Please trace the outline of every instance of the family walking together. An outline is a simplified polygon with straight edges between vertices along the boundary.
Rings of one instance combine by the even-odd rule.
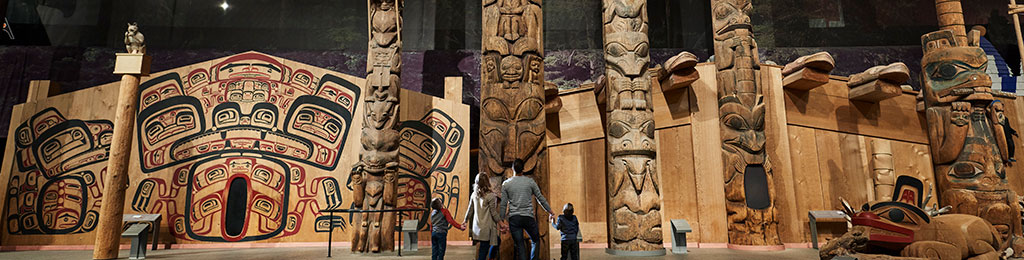
[[[562,259],[579,259],[579,246],[577,238],[579,231],[579,223],[573,213],[573,205],[567,204],[563,209],[563,215],[557,216],[553,213],[546,199],[533,179],[524,175],[522,160],[516,160],[512,166],[514,176],[504,181],[498,191],[492,190],[489,173],[481,172],[476,176],[473,191],[470,197],[469,207],[462,223],[455,223],[445,209],[438,202],[436,207],[432,204],[431,221],[434,225],[432,238],[436,235],[443,235],[443,239],[431,239],[435,243],[443,243],[433,245],[433,259],[443,259],[447,232],[451,225],[464,230],[469,223],[471,239],[478,245],[477,260],[499,259],[500,235],[507,232],[511,233],[518,260],[528,259],[537,260],[541,246],[538,223],[535,217],[534,200],[547,212],[553,226],[562,233]],[[524,232],[528,235],[531,243],[529,253],[527,252]]]

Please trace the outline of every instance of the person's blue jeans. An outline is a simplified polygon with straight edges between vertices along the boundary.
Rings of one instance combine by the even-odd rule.
[[[432,252],[431,257],[432,260],[443,260],[445,255],[446,249],[447,237],[447,233],[437,232],[431,232],[431,243],[432,241],[431,248]]]
[[[489,241],[477,241],[479,246],[478,251],[478,255],[477,259],[479,260],[498,259],[500,252],[500,239],[498,242],[492,245]]]
[[[531,245],[530,258],[532,260],[539,260],[539,255],[540,237],[536,221],[533,217],[521,216],[511,216],[509,220],[509,226],[516,250],[517,255],[519,260],[526,260],[527,258],[525,243],[523,235],[524,230],[527,232],[532,243]]]

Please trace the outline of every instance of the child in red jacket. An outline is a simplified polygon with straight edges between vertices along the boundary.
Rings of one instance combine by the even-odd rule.
[[[430,204],[432,210],[430,214],[432,251],[432,260],[443,260],[446,251],[447,235],[449,229],[453,226],[460,230],[465,230],[465,227],[461,225],[453,219],[449,211],[443,207],[442,199],[438,198],[433,198]]]

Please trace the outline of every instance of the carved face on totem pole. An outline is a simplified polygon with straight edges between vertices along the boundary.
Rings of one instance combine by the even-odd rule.
[[[531,172],[541,163],[536,155],[542,151],[545,133],[544,123],[543,62],[540,34],[541,14],[540,1],[516,0],[484,0],[481,71],[482,75],[481,104],[481,164],[488,172],[498,176],[510,176],[511,163],[517,159],[525,161],[524,171]]]
[[[973,42],[965,45],[956,43],[952,30],[942,30],[921,36],[924,55],[922,59],[922,74],[924,78],[924,94],[931,149],[941,205],[951,205],[953,212],[978,216],[992,223],[1002,236],[1004,241],[1012,240],[1015,248],[1024,247],[1024,242],[1019,239],[1021,232],[1020,211],[1015,193],[1010,189],[1005,177],[1005,163],[1008,159],[1008,146],[1000,119],[1003,118],[1001,106],[991,93],[991,79],[985,72],[987,61],[984,51]]]
[[[655,133],[651,95],[651,77],[649,71],[650,62],[646,15],[646,1],[628,0],[605,0],[604,5],[604,44],[607,84],[605,94],[608,101],[606,136],[608,156],[607,174],[608,182],[608,213],[611,245],[610,249],[618,251],[653,251],[662,250],[662,233],[660,208],[660,190],[657,171]]]
[[[712,0],[712,8],[716,72],[718,88],[720,124],[726,186],[727,212],[729,219],[729,243],[743,245],[781,245],[777,231],[774,204],[774,191],[770,163],[764,151],[766,140],[764,132],[765,116],[765,101],[759,81],[759,61],[756,42],[753,37],[748,12],[753,8],[749,0]]]
[[[353,208],[368,210],[390,209],[396,207],[399,143],[398,121],[401,62],[401,42],[399,38],[401,23],[401,1],[373,0],[370,3],[370,38],[368,42],[367,79],[367,92],[364,97],[365,108],[360,142],[362,147],[358,162],[354,165],[350,174],[351,185],[353,189]],[[365,252],[393,251],[393,236],[395,212],[388,213],[366,213],[356,214],[353,220],[354,226],[352,251]]]
[[[650,89],[651,79],[648,72],[648,65],[650,61],[649,52],[649,45],[645,34],[637,32],[618,32],[608,34],[605,49],[605,59],[608,67],[607,74],[610,90],[614,93],[608,109],[647,110],[650,105]]]

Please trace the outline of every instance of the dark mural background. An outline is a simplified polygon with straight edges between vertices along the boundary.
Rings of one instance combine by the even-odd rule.
[[[29,80],[54,79],[67,92],[116,81],[118,76],[111,74],[115,52],[124,51],[122,41],[126,22],[137,21],[146,37],[149,53],[153,58],[152,71],[160,71],[251,50],[257,51],[349,74],[363,76],[365,72],[366,44],[366,1],[362,0],[109,0],[0,0],[0,14],[5,14],[15,36],[13,40],[0,32],[0,138],[6,138],[12,105],[24,102]],[[850,75],[875,65],[901,61],[912,69],[911,84],[917,88],[921,54],[920,35],[937,29],[933,1],[907,0],[755,0],[752,20],[763,60],[782,65],[800,56],[824,50],[832,53],[837,63],[833,75]],[[443,96],[443,78],[449,76],[464,76],[463,101],[473,107],[473,122],[477,121],[479,97],[480,0],[406,0],[403,36],[403,88],[438,96]],[[600,21],[601,1],[544,0],[545,78],[563,90],[594,82],[604,72]],[[659,63],[681,51],[689,51],[706,61],[710,52],[710,0],[647,0],[653,61]],[[967,25],[986,25],[989,39],[1007,61],[1013,73],[1019,74],[1019,61],[1012,24],[1006,14],[1008,1],[997,0],[963,1]],[[471,147],[477,147],[476,134],[471,134]],[[475,123],[469,132],[477,132]]]

